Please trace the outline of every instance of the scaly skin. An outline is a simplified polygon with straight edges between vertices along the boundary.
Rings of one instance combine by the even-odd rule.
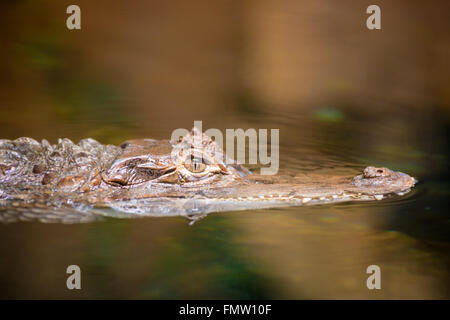
[[[367,167],[362,174],[353,177],[306,174],[294,177],[264,176],[253,174],[227,157],[214,141],[194,128],[190,133],[178,141],[144,139],[124,142],[119,146],[103,145],[92,139],[85,139],[76,144],[67,139],[60,139],[56,145],[51,145],[45,140],[39,143],[29,138],[20,138],[13,141],[0,139],[0,220],[6,222],[21,220],[38,220],[44,222],[62,222],[69,223],[91,221],[100,216],[125,217],[181,215],[191,217],[199,217],[211,212],[331,203],[361,200],[379,200],[390,194],[403,195],[413,187],[417,180],[405,174],[384,168]]]

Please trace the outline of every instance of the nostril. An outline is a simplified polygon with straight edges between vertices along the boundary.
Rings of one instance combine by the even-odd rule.
[[[381,173],[380,174],[384,172],[384,170],[380,169],[379,170],[378,168],[377,173]]]
[[[126,149],[130,144],[129,142],[124,142],[118,146],[122,149]]]

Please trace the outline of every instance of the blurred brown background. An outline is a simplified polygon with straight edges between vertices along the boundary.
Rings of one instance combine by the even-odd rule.
[[[91,136],[115,142],[123,137],[154,134],[165,138],[174,128],[192,126],[193,119],[208,120],[208,127],[226,128],[228,116],[238,117],[261,112],[297,112],[326,105],[345,105],[378,113],[399,110],[403,107],[427,108],[433,106],[448,108],[450,104],[449,31],[450,5],[449,1],[375,1],[381,7],[382,29],[373,31],[366,29],[366,8],[374,1],[132,1],[76,1],[82,11],[82,30],[70,32],[66,27],[66,7],[74,1],[23,1],[2,1],[0,27],[1,38],[0,63],[0,114],[1,136],[11,138],[23,135],[44,138]]]

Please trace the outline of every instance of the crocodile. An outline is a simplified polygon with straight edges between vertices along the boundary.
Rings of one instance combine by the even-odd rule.
[[[402,196],[411,190],[417,180],[409,175],[385,168],[367,167],[358,174],[349,176],[306,173],[293,176],[264,176],[253,173],[226,155],[216,142],[194,127],[190,132],[175,141],[169,140],[140,139],[127,141],[117,146],[102,144],[91,138],[85,139],[76,144],[65,138],[52,145],[46,140],[38,141],[25,137],[14,140],[0,140],[0,221],[7,222],[35,220],[45,222],[75,223],[92,221],[104,217],[183,216],[195,220],[213,212],[324,204],[353,201],[380,200],[389,196]]]

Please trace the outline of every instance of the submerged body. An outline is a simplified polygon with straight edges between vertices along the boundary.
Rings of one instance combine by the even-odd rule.
[[[213,212],[315,204],[323,204],[361,200],[380,200],[391,194],[404,195],[417,181],[409,175],[384,168],[367,167],[361,174],[354,176],[328,176],[307,174],[285,177],[250,174],[248,170],[227,157],[223,151],[207,136],[195,129],[178,141],[143,139],[124,142],[119,146],[103,145],[92,139],[85,139],[76,144],[67,139],[59,140],[55,146],[44,140],[40,143],[30,138],[20,138],[13,141],[0,139],[0,220],[5,222],[36,219],[45,222],[77,222],[90,221],[99,216],[129,217],[148,216],[170,216],[177,215],[196,217]]]

